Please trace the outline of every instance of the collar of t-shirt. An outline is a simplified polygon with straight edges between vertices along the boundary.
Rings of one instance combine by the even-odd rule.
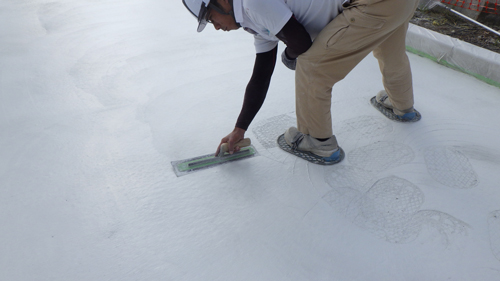
[[[293,14],[289,7],[284,2],[273,0],[265,0],[264,5],[260,5],[252,2],[251,4],[257,4],[258,8],[256,9],[249,9],[247,6],[248,14],[244,12],[243,1],[245,0],[233,0],[233,8],[235,19],[242,27],[246,31],[254,35],[255,40],[254,43],[257,53],[267,52],[273,49],[278,43],[279,39],[275,36]],[[273,6],[273,18],[264,18],[260,16],[259,9],[261,7],[265,6],[269,5]],[[249,14],[255,18],[255,19],[250,18]]]

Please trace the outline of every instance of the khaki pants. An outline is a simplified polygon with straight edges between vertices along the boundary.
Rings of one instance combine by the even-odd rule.
[[[405,40],[408,24],[418,4],[418,0],[353,0],[345,8],[343,13],[338,16],[321,31],[309,50],[298,57],[296,71],[296,105],[297,123],[299,131],[317,138],[328,138],[332,136],[331,104],[332,90],[333,85],[344,78],[360,61],[373,51],[374,56],[378,59],[383,78],[384,87],[394,107],[400,110],[410,109],[413,105],[413,94],[411,70],[405,47]]]

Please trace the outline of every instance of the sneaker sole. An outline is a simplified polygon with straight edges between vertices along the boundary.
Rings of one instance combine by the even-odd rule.
[[[376,101],[376,97],[374,96],[370,101],[373,106],[385,116],[390,119],[395,121],[407,123],[418,122],[421,118],[421,114],[416,110],[414,110],[416,114],[414,118],[407,120],[409,119],[402,119],[397,115],[394,113],[392,109],[389,109],[385,107],[380,103]]]
[[[309,162],[320,165],[331,165],[336,164],[340,162],[344,159],[345,155],[344,151],[339,146],[340,153],[339,157],[337,160],[331,161],[327,161],[322,157],[309,152],[297,150],[292,149],[286,142],[284,137],[284,133],[278,137],[277,142],[280,148],[285,151]]]

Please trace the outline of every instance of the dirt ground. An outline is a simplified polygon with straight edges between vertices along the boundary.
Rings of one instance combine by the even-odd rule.
[[[480,26],[448,12],[443,12],[439,13],[431,11],[417,10],[411,22],[412,23],[420,26],[461,40],[495,52],[500,53],[500,36],[485,29]],[[482,23],[495,30],[500,30],[500,24],[488,22],[489,23]]]

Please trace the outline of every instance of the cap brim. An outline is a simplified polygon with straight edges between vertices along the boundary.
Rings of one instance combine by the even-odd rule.
[[[203,2],[199,12],[198,18],[199,26],[198,24],[197,32],[199,32],[203,31],[207,24],[206,16],[208,11],[208,8]]]
[[[206,20],[202,20],[204,21],[199,22],[198,29],[197,27],[197,32],[202,32],[205,28],[208,22]]]

